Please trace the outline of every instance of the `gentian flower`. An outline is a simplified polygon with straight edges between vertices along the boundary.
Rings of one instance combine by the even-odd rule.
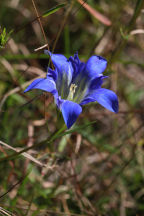
[[[82,111],[82,105],[92,102],[97,102],[107,109],[113,112],[118,113],[118,99],[115,93],[112,91],[101,87],[104,78],[108,78],[102,74],[107,66],[107,61],[102,57],[98,56],[94,56],[90,57],[86,63],[80,61],[77,53],[72,57],[68,59],[64,56],[60,54],[53,54],[46,50],[45,53],[51,56],[51,59],[55,68],[54,70],[48,67],[46,78],[39,78],[35,80],[28,86],[24,92],[34,89],[40,89],[52,93],[55,99],[55,102],[57,106],[62,113],[65,123],[68,129],[73,125],[78,117]]]

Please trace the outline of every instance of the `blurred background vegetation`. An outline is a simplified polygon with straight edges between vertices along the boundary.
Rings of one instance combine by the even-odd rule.
[[[43,216],[50,215],[55,216],[59,215],[74,216],[82,215],[135,216],[144,216],[144,209],[144,121],[144,74],[144,0],[88,0],[84,2],[80,0],[71,1],[53,0],[34,0],[0,0],[0,111],[0,215],[39,215]],[[110,77],[104,86],[116,92],[119,99],[119,114],[113,114],[95,103],[85,106],[74,128],[65,134],[61,133],[56,136],[49,142],[51,135],[57,131],[57,123],[56,108],[51,95],[37,90],[24,94],[24,89],[32,80],[45,73],[48,65],[48,56],[44,55],[42,46],[47,47],[46,42],[55,53],[60,53],[69,56],[78,51],[80,59],[85,62],[92,54],[100,55],[108,59],[108,66],[105,72]],[[22,154],[16,155],[16,152],[24,150]]]

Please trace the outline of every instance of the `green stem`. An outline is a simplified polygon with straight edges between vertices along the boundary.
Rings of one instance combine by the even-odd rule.
[[[29,147],[25,148],[24,149],[20,151],[10,155],[6,157],[1,158],[0,161],[0,162],[7,161],[11,160],[23,153],[29,151],[29,150],[44,144],[51,144],[56,138],[61,137],[63,133],[66,128],[65,127],[61,127],[63,128],[60,128],[60,130],[56,131],[52,134],[51,135],[49,138],[49,142],[46,138],[46,140],[39,143],[37,143]]]
[[[14,159],[15,157],[20,155],[22,153],[26,152],[31,149],[32,149],[41,145],[47,144],[51,144],[52,142],[58,138],[63,136],[67,134],[74,133],[72,132],[78,131],[84,128],[96,123],[96,121],[92,121],[94,122],[91,122],[87,124],[80,126],[70,130],[65,131],[66,127],[67,126],[60,128],[60,130],[53,133],[49,138],[49,140],[47,140],[47,139],[39,143],[37,143],[20,151],[10,155],[6,157],[1,158],[0,161],[1,162],[2,162]]]

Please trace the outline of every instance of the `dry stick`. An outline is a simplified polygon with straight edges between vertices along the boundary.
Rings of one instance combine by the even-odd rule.
[[[47,39],[43,28],[39,14],[35,4],[34,0],[32,0],[32,3],[35,10],[38,21],[43,35],[45,42],[47,45],[48,51],[49,49],[49,47]]]
[[[26,158],[32,161],[41,167],[46,167],[51,169],[51,167],[48,167],[46,164],[42,163],[38,160],[29,154],[25,152],[24,152],[20,155],[22,155]],[[9,149],[10,149],[16,152],[20,152],[20,149],[16,148],[13,147],[4,142],[3,143],[0,139],[0,145],[2,145]]]
[[[16,215],[1,207],[0,208],[0,213],[2,213],[2,215],[0,216],[4,215],[2,216],[7,216],[5,215],[10,216],[16,216]]]

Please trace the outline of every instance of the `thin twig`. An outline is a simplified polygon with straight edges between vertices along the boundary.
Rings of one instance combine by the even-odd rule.
[[[35,10],[38,21],[43,35],[45,42],[47,45],[48,51],[49,49],[49,47],[47,39],[42,25],[41,21],[40,17],[41,18],[39,15],[38,11],[36,7],[36,5],[34,1],[35,0],[32,0],[32,3]]]

